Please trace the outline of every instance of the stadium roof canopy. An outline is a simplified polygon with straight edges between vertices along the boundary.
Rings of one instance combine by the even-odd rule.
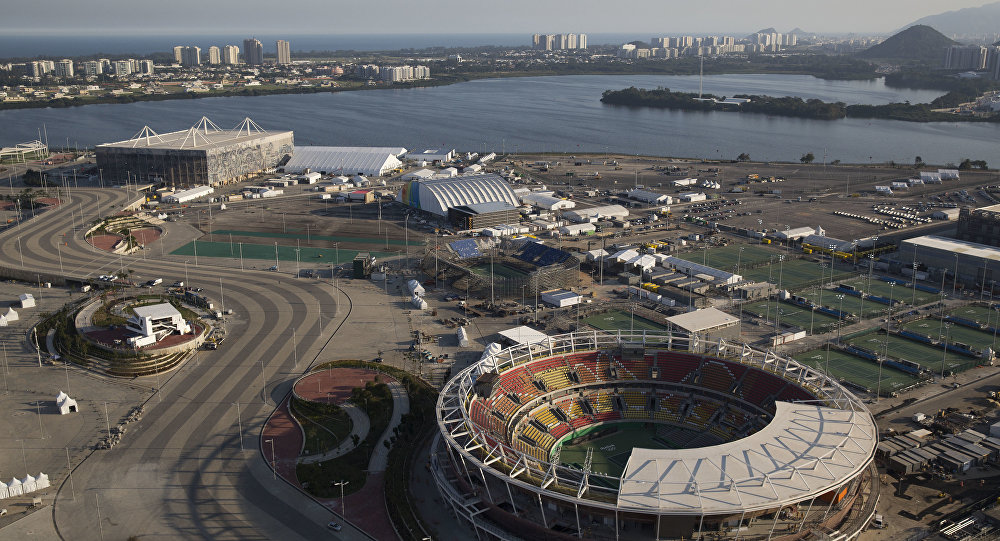
[[[773,509],[783,504],[801,502],[828,492],[846,479],[851,479],[868,465],[877,443],[877,430],[868,412],[836,409],[805,403],[775,402],[775,417],[765,428],[745,438],[712,447],[674,450],[633,449],[623,476],[618,501],[620,507],[650,510],[666,514],[739,514],[750,510]]]
[[[371,176],[381,176],[402,165],[398,157],[406,152],[406,148],[392,147],[340,147],[318,146],[296,146],[291,158],[284,168],[286,172],[298,173],[306,169],[331,173],[348,174],[359,174]]]
[[[447,215],[448,209],[454,207],[503,202],[515,207],[521,204],[510,186],[497,174],[478,174],[437,180],[413,181],[405,184],[398,196],[397,200],[416,208],[442,216]]]
[[[221,147],[243,142],[254,141],[263,136],[289,132],[269,132],[264,130],[248,117],[233,128],[228,130],[221,129],[207,117],[202,117],[196,124],[185,130],[159,134],[148,126],[144,126],[142,130],[128,140],[98,145],[98,147],[133,148],[145,148],[171,150],[204,150]]]

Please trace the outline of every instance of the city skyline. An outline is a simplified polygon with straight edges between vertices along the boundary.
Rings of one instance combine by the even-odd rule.
[[[731,1],[704,6],[682,6],[650,0],[639,0],[627,10],[608,11],[603,4],[592,0],[579,1],[569,13],[562,4],[512,0],[500,11],[490,14],[492,31],[504,33],[513,32],[535,33],[550,31],[554,20],[563,28],[572,28],[577,32],[697,33],[708,32],[748,33],[770,26],[785,32],[796,27],[812,32],[888,33],[922,17],[947,11],[987,4],[982,0],[956,0],[946,3],[936,0],[887,0],[876,4],[854,0],[814,5],[804,10],[801,2],[789,0],[770,0],[756,3],[751,11],[744,2]],[[141,34],[178,29],[170,33],[180,36],[210,32],[293,32],[304,33],[329,31],[322,23],[303,24],[299,16],[305,10],[318,11],[313,3],[303,0],[291,0],[285,4],[284,15],[276,15],[260,0],[239,2],[240,10],[234,10],[235,2],[220,2],[212,4],[183,0],[167,5],[156,5],[110,0],[99,9],[77,10],[72,19],[54,19],[49,15],[60,8],[73,9],[76,5],[60,0],[49,0],[52,9],[28,10],[8,14],[0,24],[0,30],[11,34],[24,35],[72,31],[85,35],[112,31],[127,35],[129,31]],[[430,34],[434,32],[421,32],[407,19],[385,21],[381,14],[405,6],[400,0],[385,0],[375,3],[338,6],[338,17],[353,20],[352,29],[357,32]],[[430,0],[424,3],[424,9],[453,12],[455,23],[475,23],[482,15],[453,0]],[[185,6],[198,10],[201,15],[196,21],[183,15],[191,12]],[[108,19],[116,22],[114,26],[107,26]]]

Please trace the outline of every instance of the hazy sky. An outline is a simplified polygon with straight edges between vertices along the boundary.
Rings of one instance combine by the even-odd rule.
[[[246,33],[397,33],[414,34],[607,32],[668,33],[745,33],[772,26],[783,32],[798,26],[809,32],[841,32],[886,33],[923,16],[988,3],[982,0],[721,0],[701,2],[697,0],[631,0],[624,2],[601,0],[393,0],[157,0],[39,0],[17,3],[10,0],[6,9],[0,9],[0,32],[21,34],[58,32],[83,33],[159,34]]]

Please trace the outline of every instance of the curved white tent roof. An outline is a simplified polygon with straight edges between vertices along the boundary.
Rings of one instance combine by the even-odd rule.
[[[405,185],[397,200],[414,207],[442,216],[447,215],[448,208],[486,203],[505,202],[516,208],[521,204],[513,189],[497,174],[479,174],[439,180],[421,181],[414,181]]]
[[[406,152],[406,148],[392,147],[340,147],[318,146],[296,146],[291,158],[284,168],[286,172],[298,173],[308,168],[313,171],[324,171],[328,173],[337,173],[349,175],[358,174],[373,176],[381,176],[402,165],[398,157]]]

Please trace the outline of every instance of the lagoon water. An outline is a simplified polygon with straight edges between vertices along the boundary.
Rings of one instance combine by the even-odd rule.
[[[912,163],[916,155],[931,163],[956,163],[966,157],[1000,165],[1000,125],[984,123],[914,123],[871,119],[811,120],[725,112],[688,112],[603,105],[599,100],[603,91],[631,86],[689,91],[698,91],[698,76],[592,75],[486,79],[440,87],[274,96],[213,98],[89,106],[59,109],[0,110],[0,146],[35,139],[43,126],[51,145],[91,145],[130,138],[147,124],[159,133],[187,128],[204,115],[223,127],[233,126],[248,115],[266,129],[293,129],[298,145],[403,146],[407,148],[451,147],[473,151],[543,151],[590,152],[732,159],[744,151],[756,160],[795,160],[809,151],[821,159],[861,163],[894,161]],[[738,75],[705,76],[703,91],[717,95],[750,94],[785,95],[851,103],[929,102],[941,92],[888,88],[880,81],[830,81],[799,75]]]

